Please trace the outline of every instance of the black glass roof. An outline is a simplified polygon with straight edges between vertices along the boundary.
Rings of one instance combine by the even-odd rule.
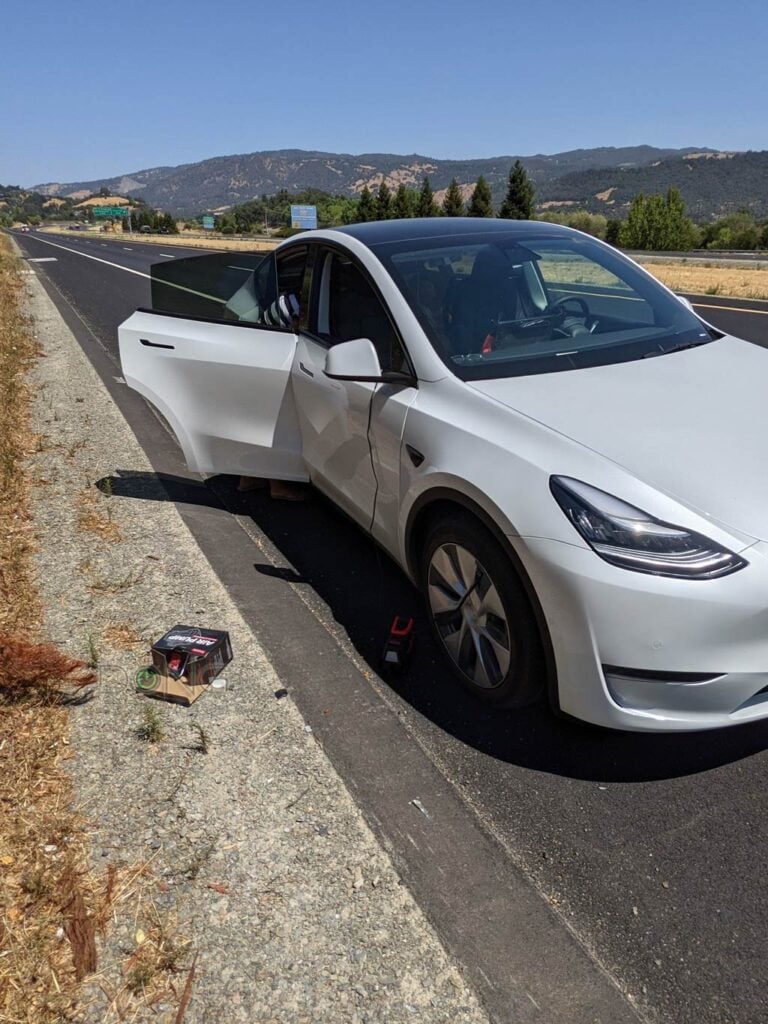
[[[571,230],[560,225],[539,221],[528,221],[504,219],[457,217],[435,217],[367,222],[332,229],[356,238],[368,246],[430,238],[443,238],[495,233],[528,236],[535,232],[536,236],[574,234]]]

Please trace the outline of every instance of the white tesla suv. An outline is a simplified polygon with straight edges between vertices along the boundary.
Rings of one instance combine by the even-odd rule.
[[[191,471],[311,481],[376,540],[423,590],[437,639],[449,666],[474,694],[499,707],[517,707],[546,695],[557,710],[603,726],[635,730],[694,730],[735,724],[768,716],[768,352],[716,331],[638,265],[603,243],[566,228],[544,223],[444,218],[373,223],[297,235],[266,257],[229,253],[167,262],[153,269],[153,309],[135,312],[118,330],[124,378],[163,414],[175,431]]]

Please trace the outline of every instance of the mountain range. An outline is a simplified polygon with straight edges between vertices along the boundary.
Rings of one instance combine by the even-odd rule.
[[[206,211],[222,211],[230,206],[283,189],[296,193],[312,187],[334,193],[357,195],[366,185],[374,191],[383,179],[393,189],[402,183],[417,188],[427,174],[435,191],[445,188],[453,177],[468,187],[482,174],[490,184],[495,201],[500,203],[514,156],[461,160],[444,160],[425,156],[372,153],[357,155],[298,150],[276,150],[213,158],[194,163],[137,170],[115,177],[65,183],[49,182],[34,186],[34,190],[48,197],[84,197],[103,188],[115,193],[142,199],[152,206],[179,215],[194,215]],[[671,185],[678,186],[695,217],[704,218],[738,207],[749,207],[758,216],[768,215],[768,152],[726,153],[701,147],[670,149],[645,146],[583,149],[554,154],[520,157],[536,187],[538,208],[585,208],[621,217],[637,191],[663,191]]]

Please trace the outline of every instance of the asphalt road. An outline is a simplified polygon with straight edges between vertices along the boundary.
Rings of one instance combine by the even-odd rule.
[[[404,736],[415,741],[459,795],[465,809],[499,844],[510,864],[531,880],[580,941],[636,1001],[646,1018],[665,1024],[764,1024],[768,879],[762,861],[768,835],[768,797],[765,781],[768,726],[761,724],[712,733],[658,737],[604,732],[557,720],[539,709],[507,716],[483,710],[446,679],[427,634],[420,636],[414,663],[403,676],[382,680],[379,671],[380,648],[393,613],[414,614],[418,627],[425,625],[419,597],[394,566],[322,499],[294,508],[236,494],[232,480],[220,477],[210,481],[199,503],[222,501],[253,539],[252,565],[270,584],[300,591],[303,604],[334,635],[345,658],[363,670],[372,687],[395,711]],[[30,265],[105,349],[117,378],[116,326],[138,306],[149,304],[148,268],[166,249],[129,242],[40,238],[32,234],[16,236],[30,258],[54,260]],[[768,348],[768,304],[701,298],[700,313],[716,326]],[[353,743],[337,764],[354,792],[363,792]],[[537,949],[542,975],[557,984],[557,958]],[[362,757],[377,753],[374,734],[355,737]],[[292,683],[313,700],[310,670]],[[265,564],[264,549],[276,551],[283,569]],[[244,601],[250,576],[231,579]],[[275,643],[266,614],[263,632],[268,651]],[[293,634],[282,642],[300,648],[303,637]],[[575,1017],[568,1024],[591,1024],[593,1018]],[[314,651],[306,650],[303,659],[311,667]],[[457,891],[456,900],[475,898]]]

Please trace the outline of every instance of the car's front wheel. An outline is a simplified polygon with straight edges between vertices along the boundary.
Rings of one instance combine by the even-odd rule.
[[[465,688],[487,703],[508,708],[527,706],[539,699],[544,689],[545,668],[541,642],[533,611],[522,584],[505,551],[489,532],[474,517],[457,514],[435,523],[428,532],[422,551],[422,584],[432,624],[441,652]]]

